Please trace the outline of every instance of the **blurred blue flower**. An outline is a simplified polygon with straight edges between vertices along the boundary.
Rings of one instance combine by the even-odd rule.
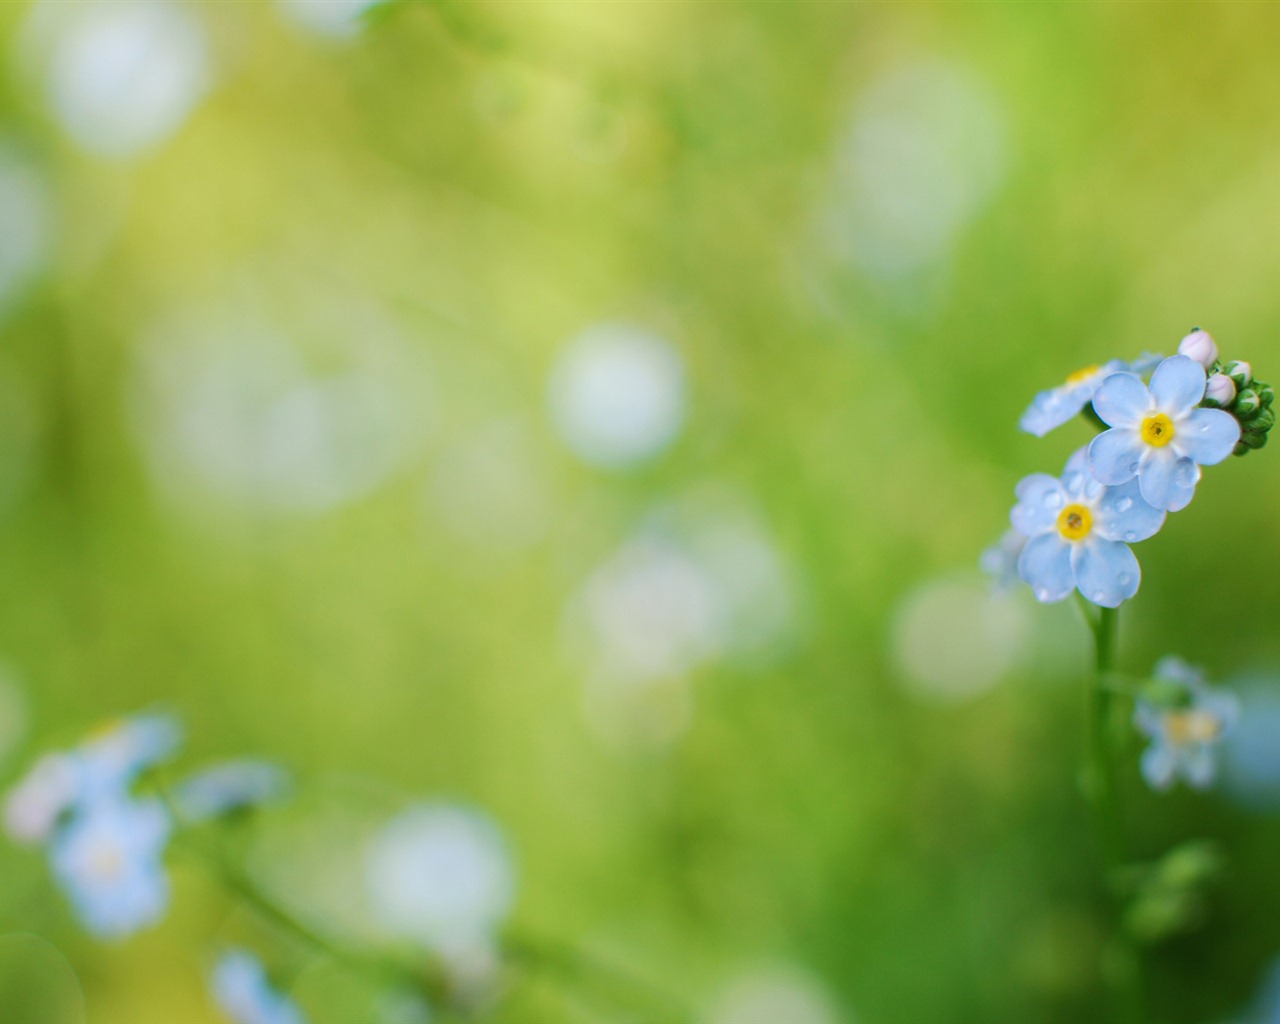
[[[142,772],[168,759],[177,751],[182,739],[181,727],[171,715],[149,712],[113,722],[92,734],[70,755],[77,775],[76,802],[85,805],[123,793]]]
[[[1086,472],[1084,448],[1070,457],[1061,480],[1045,474],[1034,474],[1023,479],[1016,488],[1017,502],[1010,516],[1014,529],[1029,539],[1017,560],[1018,575],[1031,586],[1036,599],[1044,603],[1063,599],[1077,588],[1091,603],[1114,608],[1137,592],[1141,569],[1128,544],[1152,537],[1162,526],[1166,515],[1143,500],[1135,482],[1106,488]]]
[[[41,758],[7,796],[5,807],[6,830],[16,839],[27,842],[45,842],[69,813],[88,809],[105,800],[116,800],[126,797],[130,786],[143,771],[174,755],[181,741],[181,730],[176,720],[166,714],[150,713],[112,722],[94,733],[72,751],[52,753]]]
[[[1233,694],[1205,687],[1202,672],[1175,657],[1166,657],[1157,664],[1153,673],[1154,681],[1172,690],[1173,700],[1159,702],[1140,696],[1135,705],[1133,724],[1152,742],[1142,755],[1140,766],[1143,776],[1153,789],[1167,790],[1179,775],[1196,789],[1208,788],[1216,772],[1219,743],[1238,718],[1238,702]]]
[[[221,956],[212,971],[211,986],[214,996],[222,1010],[237,1024],[304,1024],[305,1018],[300,1009],[292,1000],[272,988],[263,966],[256,956],[244,949],[231,949]]]
[[[169,884],[163,869],[162,855],[170,833],[170,819],[158,800],[137,801],[123,798],[104,798],[81,812],[55,835],[50,852],[54,872],[89,931],[104,937],[123,937],[160,919],[169,901]]]
[[[1273,814],[1280,812],[1280,745],[1275,741],[1280,734],[1280,678],[1272,670],[1233,677],[1231,689],[1239,700],[1240,708],[1237,724],[1224,739],[1222,750],[1222,787],[1225,793],[1236,802],[1255,811]]]
[[[1020,426],[1022,430],[1040,437],[1071,420],[1091,402],[1106,378],[1111,374],[1127,370],[1133,373],[1145,373],[1157,364],[1161,357],[1146,354],[1130,363],[1115,358],[1104,364],[1087,366],[1069,375],[1062,385],[1043,391],[1036,395],[1031,404],[1020,419]]]
[[[1114,373],[1104,380],[1093,401],[1095,412],[1112,428],[1098,435],[1089,445],[1088,460],[1091,473],[1105,485],[1123,485],[1137,477],[1142,497],[1156,509],[1178,511],[1190,503],[1200,476],[1200,465],[1214,465],[1229,457],[1240,437],[1240,426],[1235,417],[1225,411],[1198,407],[1205,394],[1206,376],[1203,366],[1187,356],[1176,355],[1162,361],[1152,374],[1149,388],[1133,373]]]
[[[65,753],[53,753],[42,756],[6,797],[4,812],[5,827],[11,837],[22,843],[41,843],[47,840],[64,814],[71,808],[78,792],[78,775],[72,756]]]
[[[288,775],[282,768],[264,761],[243,759],[223,763],[190,776],[175,789],[174,797],[182,816],[195,822],[231,814],[282,797],[288,789]]]
[[[1013,529],[1005,531],[997,542],[984,550],[979,558],[979,568],[992,580],[992,588],[996,593],[1005,594],[1014,589],[1020,581],[1017,571],[1017,561],[1027,541],[1026,536]]]
[[[1280,1024],[1280,958],[1272,962],[1264,974],[1256,994],[1247,1012],[1240,1019],[1239,1024]]]

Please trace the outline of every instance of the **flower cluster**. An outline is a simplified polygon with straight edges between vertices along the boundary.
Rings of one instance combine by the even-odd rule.
[[[416,804],[406,808],[373,837],[365,854],[371,917],[386,948],[365,947],[367,940],[343,934],[327,935],[325,926],[299,919],[229,858],[230,845],[214,839],[209,829],[286,795],[291,779],[273,763],[247,758],[224,761],[168,781],[181,741],[181,729],[171,716],[150,712],[112,723],[72,749],[43,756],[11,790],[4,803],[4,824],[15,841],[47,847],[53,873],[86,929],[100,938],[121,939],[159,921],[169,908],[170,886],[163,859],[173,835],[181,834],[188,852],[204,858],[230,891],[291,939],[385,987],[386,1006],[417,1019],[440,1007],[466,1014],[485,1004],[495,990],[502,965],[497,934],[515,899],[515,876],[510,851],[496,822],[477,809],[461,805]],[[304,1024],[302,1007],[271,981],[272,974],[255,953],[232,947],[218,956],[208,979],[213,1000],[235,1024]],[[420,947],[405,956],[405,939]]]
[[[226,1015],[237,1024],[304,1024],[305,1018],[297,1004],[271,986],[265,968],[257,957],[244,949],[231,949],[222,954],[212,970],[210,986],[217,1002]]]
[[[1235,724],[1239,713],[1238,702],[1233,694],[1207,687],[1201,670],[1170,655],[1156,664],[1150,683],[1136,700],[1133,719],[1135,727],[1151,741],[1141,758],[1140,766],[1143,776],[1152,788],[1166,791],[1179,776],[1196,789],[1206,789],[1212,782],[1216,772],[1219,743]]]
[[[1074,373],[1062,386],[1039,394],[1020,421],[1023,429],[1040,437],[1082,412],[1103,429],[1090,443],[1072,454],[1060,478],[1036,473],[1019,482],[1010,521],[1022,541],[1015,569],[1041,602],[1058,601],[1077,589],[1090,602],[1112,608],[1136,594],[1142,573],[1129,545],[1151,537],[1162,528],[1167,513],[1183,510],[1191,501],[1203,467],[1218,464],[1231,455],[1261,447],[1274,420],[1271,388],[1254,380],[1247,363],[1220,364],[1217,346],[1208,333],[1197,328],[1180,341],[1178,353],[1168,358],[1148,356],[1129,364],[1117,360]],[[1004,550],[1018,550],[1016,539]]]
[[[20,843],[46,844],[54,876],[88,930],[104,938],[123,938],[160,920],[169,904],[169,884],[162,859],[175,825],[175,811],[186,824],[232,814],[280,795],[286,783],[281,769],[255,761],[233,761],[201,771],[180,782],[169,802],[145,792],[148,773],[176,756],[182,739],[178,722],[167,714],[147,713],[108,724],[72,750],[44,755],[9,793],[4,808],[5,828]]]
[[[160,919],[169,902],[169,886],[162,859],[171,831],[171,818],[158,798],[135,795],[133,785],[145,771],[174,755],[181,736],[176,722],[164,715],[142,715],[116,723],[98,732],[72,751],[45,755],[9,795],[4,811],[8,831],[19,841],[47,844],[53,873],[88,930],[104,938],[122,938]]]

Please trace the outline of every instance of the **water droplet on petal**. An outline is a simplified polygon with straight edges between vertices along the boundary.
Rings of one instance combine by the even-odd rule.
[[[1137,474],[1139,467],[1139,461],[1135,460],[1129,464],[1128,468],[1128,472],[1132,474]]]
[[[1101,605],[1107,598],[1105,591],[1099,590],[1094,593],[1092,600]]]
[[[1133,530],[1124,531],[1123,538],[1126,543],[1133,543],[1137,541],[1138,537],[1137,532]],[[1121,578],[1123,582],[1124,577]]]
[[[1050,597],[1050,591],[1044,587],[1034,588],[1034,593],[1037,600],[1043,603],[1049,601]]]
[[[1121,587],[1126,587],[1133,582],[1133,576],[1128,573],[1122,573],[1118,575],[1117,580]]]
[[[1133,507],[1133,499],[1126,497],[1122,497],[1115,502],[1115,512],[1122,513],[1126,512]]]

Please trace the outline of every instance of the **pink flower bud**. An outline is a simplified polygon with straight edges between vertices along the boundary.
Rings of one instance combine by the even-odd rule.
[[[1183,338],[1178,347],[1178,352],[1198,362],[1207,369],[1218,359],[1219,351],[1217,345],[1209,334],[1204,330],[1197,328]]]
[[[1215,373],[1210,376],[1206,385],[1205,400],[1221,407],[1229,406],[1236,396],[1236,387],[1231,378],[1221,373]]]

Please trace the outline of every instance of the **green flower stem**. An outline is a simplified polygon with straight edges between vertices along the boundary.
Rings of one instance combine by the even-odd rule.
[[[692,1024],[694,1017],[681,1000],[654,986],[650,981],[615,963],[572,946],[524,934],[508,933],[503,948],[517,961],[527,962],[529,966],[583,984],[591,983],[598,993],[619,1005],[634,1010],[639,1006],[646,1006],[654,1019],[673,1024]]]
[[[450,979],[442,963],[424,955],[421,962],[409,963],[388,953],[348,945],[308,923],[268,894],[216,841],[207,841],[191,823],[184,821],[159,772],[154,778],[156,791],[181,829],[175,840],[194,854],[220,883],[260,917],[321,956],[354,971],[414,989],[438,1009],[449,1005]],[[678,1000],[627,969],[573,947],[524,934],[507,935],[502,947],[513,959],[531,968],[592,988],[625,1007],[645,1006],[670,1024],[685,1024],[694,1018]]]
[[[1113,920],[1114,940],[1107,966],[1107,977],[1114,990],[1119,1024],[1142,1024],[1145,1020],[1140,953],[1124,922],[1124,901],[1117,885],[1127,861],[1118,789],[1114,722],[1116,701],[1125,697],[1123,690],[1115,686],[1112,671],[1117,633],[1118,613],[1116,609],[1101,607],[1095,616],[1081,599],[1081,607],[1093,633],[1095,650],[1095,668],[1089,691],[1088,750],[1086,792],[1093,814],[1104,863],[1107,891]]]
[[[414,989],[432,1001],[445,999],[448,991],[447,978],[443,969],[424,957],[422,964],[410,964],[385,952],[368,950],[343,943],[306,922],[267,893],[251,876],[212,845],[196,841],[192,834],[179,835],[178,841],[198,856],[214,877],[230,892],[263,919],[319,955],[358,973],[381,978]]]

